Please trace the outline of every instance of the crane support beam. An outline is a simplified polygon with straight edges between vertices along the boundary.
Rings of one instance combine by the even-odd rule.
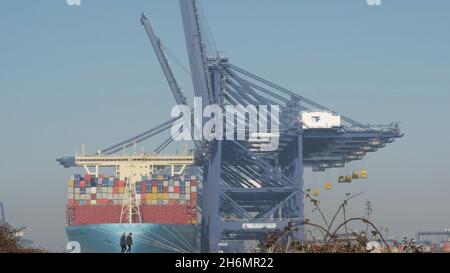
[[[205,51],[201,33],[197,6],[195,0],[179,0],[184,30],[188,56],[190,64],[191,73],[195,96],[203,98],[203,105],[205,106],[213,102],[213,97],[211,93],[210,86],[207,57]]]

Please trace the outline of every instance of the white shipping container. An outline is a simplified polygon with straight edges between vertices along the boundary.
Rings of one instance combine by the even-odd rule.
[[[190,200],[190,194],[186,194],[185,197],[186,200]]]
[[[91,204],[94,205],[96,205],[96,203],[97,205],[96,200],[91,200]]]
[[[337,127],[341,127],[341,116],[328,111],[305,111],[301,113],[301,121],[304,129],[327,129]]]
[[[75,188],[75,193],[78,194],[80,193],[80,188]]]
[[[107,189],[107,193],[110,194],[114,193],[113,192],[113,188],[112,187],[108,187]]]
[[[97,188],[96,187],[92,187],[91,190],[91,194],[96,194],[97,192]]]
[[[108,193],[107,195],[107,199],[110,200],[114,199],[113,198],[113,194],[112,193]]]
[[[180,182],[179,181],[175,181],[175,186],[179,186]]]
[[[80,194],[80,200],[86,200],[86,194]]]
[[[86,188],[86,194],[91,194],[91,188]]]
[[[74,193],[74,188],[70,187],[68,189],[68,193]]]
[[[174,193],[174,199],[179,199],[180,198],[180,194],[178,193]]]
[[[169,189],[169,193],[174,192],[174,186],[169,186],[168,191]]]
[[[168,186],[168,181],[163,181],[163,186]]]
[[[80,194],[75,194],[74,197],[75,200],[80,200]]]
[[[124,196],[123,192],[122,194],[121,192],[118,196],[119,201],[120,200],[123,200]]]
[[[157,200],[152,200],[151,204],[153,205],[157,205]]]
[[[169,199],[174,199],[174,193],[169,193]]]
[[[191,192],[193,193],[197,192],[197,188],[195,187],[191,187]]]
[[[163,200],[163,204],[166,205],[168,204],[168,200]]]
[[[119,198],[119,194],[115,193],[113,195],[113,199],[118,200]]]
[[[74,194],[70,193],[68,195],[68,199],[73,199],[74,198]]]

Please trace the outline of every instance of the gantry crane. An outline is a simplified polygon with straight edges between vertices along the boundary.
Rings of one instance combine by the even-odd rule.
[[[198,166],[203,177],[203,188],[199,200],[202,211],[201,232],[201,252],[215,252],[219,250],[243,250],[242,242],[247,240],[262,239],[267,230],[284,228],[290,223],[303,223],[303,172],[305,167],[312,167],[314,171],[323,171],[329,168],[342,168],[349,162],[362,159],[368,152],[374,152],[403,135],[396,123],[376,126],[364,125],[345,116],[341,116],[343,122],[342,126],[320,129],[305,128],[300,118],[302,112],[314,110],[336,112],[300,95],[230,63],[227,58],[219,55],[209,56],[205,53],[208,45],[204,42],[197,0],[179,0],[193,87],[195,96],[202,99],[204,107],[214,103],[223,107],[230,105],[276,105],[280,107],[279,130],[275,135],[279,140],[279,149],[272,151],[261,150],[255,141],[229,139],[208,141],[204,139],[194,142],[195,152],[188,161]],[[178,84],[165,56],[161,41],[156,35],[148,18],[142,14],[141,21],[147,33],[168,83],[177,104],[186,105],[187,101]],[[176,117],[136,136],[100,151],[95,157],[109,156],[163,132],[167,132],[174,124],[194,122],[183,117]],[[80,161],[75,157],[64,157],[58,160],[65,167],[80,166]],[[155,149],[154,154],[158,154],[173,141],[174,136],[169,136]],[[295,235],[299,239],[303,239],[303,229],[299,228]]]

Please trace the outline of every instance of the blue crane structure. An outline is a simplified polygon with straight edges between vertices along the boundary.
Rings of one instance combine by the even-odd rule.
[[[219,55],[211,56],[206,53],[205,32],[202,26],[197,0],[179,0],[192,81],[195,97],[201,98],[205,107],[212,104],[219,105],[223,109],[227,106],[275,105],[279,107],[278,149],[271,151],[260,149],[252,141],[231,139],[217,140],[194,140],[196,164],[203,176],[203,186],[199,201],[202,216],[201,227],[201,252],[215,252],[220,249],[230,251],[243,250],[243,240],[261,240],[267,230],[284,228],[290,223],[302,223],[304,219],[304,211],[303,172],[305,167],[311,167],[315,171],[324,171],[329,168],[342,168],[349,162],[362,159],[368,152],[374,152],[403,135],[396,123],[374,126],[362,124],[342,115],[343,126],[323,129],[314,129],[304,128],[300,119],[302,111],[320,110],[334,112],[328,108],[228,62],[228,58]],[[142,14],[141,21],[147,33],[176,102],[181,105],[188,105],[187,100],[178,84],[166,58],[161,41],[156,35],[147,17]],[[112,154],[169,130],[176,123],[196,123],[183,117],[175,117],[143,133],[112,146],[100,150],[100,154]],[[153,151],[159,153],[174,141],[174,136],[169,136]],[[74,167],[74,157],[64,157],[57,160],[65,167]],[[303,229],[299,228],[295,235],[299,239],[303,239]],[[254,117],[250,116],[237,122],[246,122]],[[249,138],[249,127],[245,126],[245,134]]]
[[[6,219],[4,210],[4,206],[2,202],[0,202],[0,225],[5,225],[6,223]]]

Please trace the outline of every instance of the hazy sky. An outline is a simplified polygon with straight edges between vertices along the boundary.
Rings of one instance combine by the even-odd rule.
[[[363,123],[387,123],[399,120],[406,136],[362,162],[328,174],[305,174],[305,184],[309,187],[322,187],[324,182],[359,167],[368,167],[370,179],[347,185],[338,185],[321,197],[324,208],[330,215],[346,192],[367,192],[351,205],[350,215],[362,216],[365,201],[370,200],[374,207],[374,220],[377,225],[388,226],[395,235],[413,235],[419,229],[442,229],[450,227],[449,135],[450,95],[450,2],[446,0],[382,0],[383,6],[368,6],[365,0],[326,1],[322,0],[226,0],[210,0],[201,2],[217,45],[235,64],[284,86]],[[8,220],[13,224],[27,226],[27,236],[39,245],[53,249],[61,249],[66,245],[65,220],[66,182],[69,176],[82,170],[61,168],[55,161],[56,157],[78,153],[83,142],[91,152],[134,135],[168,119],[174,101],[139,19],[141,11],[148,15],[167,48],[187,66],[187,60],[178,2],[174,0],[83,0],[80,7],[67,6],[65,0],[38,1],[4,0],[0,9],[0,171],[0,200],[4,202]],[[190,94],[192,89],[189,76],[172,61],[174,70],[183,88]],[[158,143],[150,141],[145,143],[146,150],[152,150]],[[315,217],[308,206],[305,213],[308,217]]]

